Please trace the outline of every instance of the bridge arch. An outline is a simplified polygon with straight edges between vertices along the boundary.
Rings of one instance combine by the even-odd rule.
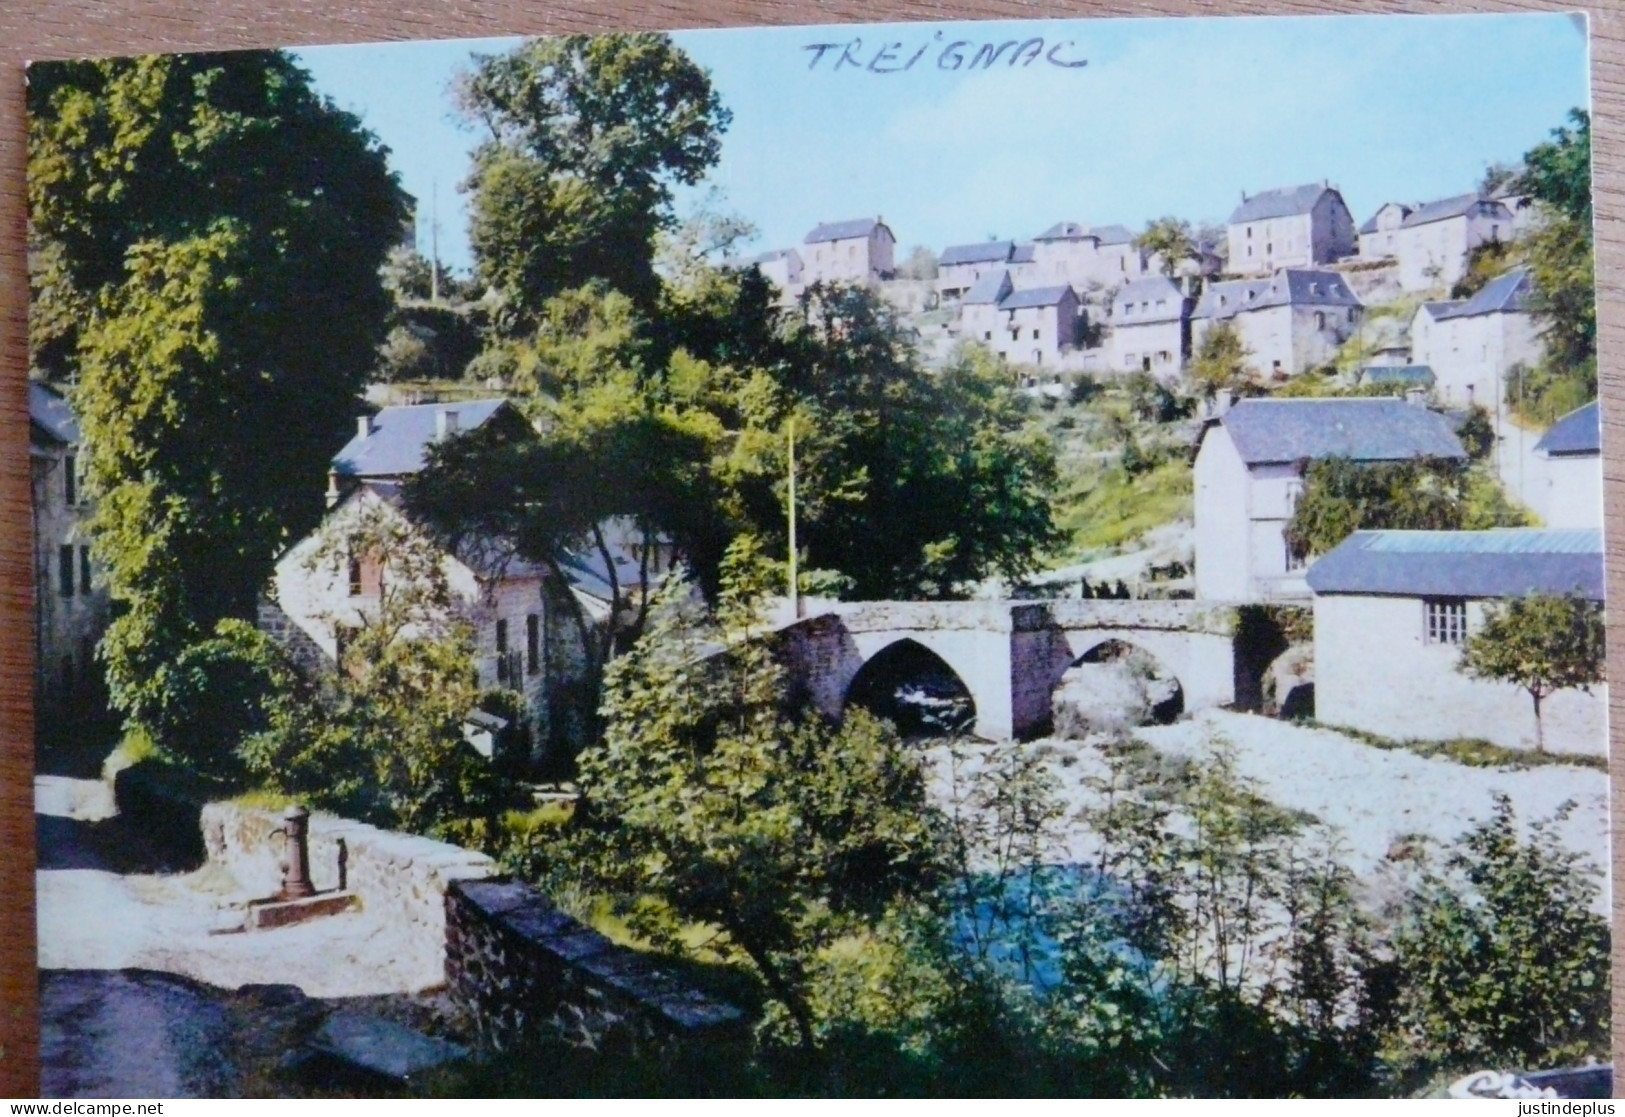
[[[977,702],[970,685],[947,659],[917,639],[902,637],[869,654],[853,674],[843,699],[843,708],[856,705],[892,722],[903,737],[938,736],[969,732],[977,719]]]
[[[1089,645],[1076,654],[1072,662],[1055,682],[1052,692],[1059,689],[1068,671],[1085,664],[1122,663],[1145,678],[1151,705],[1150,715],[1153,724],[1168,724],[1185,712],[1187,699],[1184,685],[1175,667],[1144,645],[1146,641],[1131,638],[1142,634],[1111,634],[1095,633],[1095,640],[1084,639],[1076,642],[1080,645]]]

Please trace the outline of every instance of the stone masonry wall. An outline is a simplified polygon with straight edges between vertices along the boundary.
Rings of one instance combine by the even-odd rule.
[[[420,976],[424,988],[445,982],[446,910],[444,896],[453,881],[493,875],[496,865],[482,854],[425,838],[392,832],[327,814],[310,815],[311,879],[320,892],[339,887],[338,842],[343,839],[347,853],[347,887],[359,897],[363,911],[390,921],[407,956],[398,960]],[[200,821],[207,858],[227,870],[250,895],[263,898],[275,892],[281,885],[281,838],[272,834],[284,825],[280,811],[216,802],[204,806]]]
[[[690,1040],[714,1044],[741,1041],[747,1036],[747,1021],[741,1010],[698,991],[652,963],[644,954],[618,946],[557,909],[543,894],[522,883],[494,880],[469,880],[452,883],[445,895],[446,971],[450,994],[476,1024],[482,1045],[509,1052],[539,1038],[560,1037],[577,1046],[678,1056]]]

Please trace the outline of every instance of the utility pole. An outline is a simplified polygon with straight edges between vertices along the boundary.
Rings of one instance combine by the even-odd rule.
[[[439,304],[439,292],[438,275],[439,269],[438,246],[438,177],[432,179],[431,202],[431,303]]]
[[[799,619],[802,613],[798,582],[795,440],[795,426],[793,416],[788,423],[788,576],[792,618]]]

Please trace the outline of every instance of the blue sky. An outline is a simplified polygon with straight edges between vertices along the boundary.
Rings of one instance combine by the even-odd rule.
[[[1587,47],[1580,18],[1561,14],[931,23],[683,32],[673,36],[710,74],[734,118],[707,186],[721,189],[723,204],[759,227],[758,249],[797,244],[818,221],[882,214],[904,247],[1030,236],[1061,219],[1137,227],[1162,214],[1222,221],[1245,191],[1330,178],[1362,222],[1385,200],[1425,200],[1471,190],[1487,162],[1513,160],[1562,122],[1569,108],[1588,105]],[[419,242],[426,251],[432,197],[438,191],[441,257],[456,268],[469,267],[464,198],[457,190],[478,134],[457,124],[448,90],[473,53],[501,51],[516,39],[325,47],[297,52],[319,87],[381,137],[406,187],[420,199]],[[947,45],[1035,39],[1059,61],[1087,60],[1087,66],[1028,65],[946,69],[940,64]],[[863,40],[847,54],[864,65],[839,65],[840,47],[818,54],[809,45]],[[878,68],[916,65],[900,72],[874,73],[866,65],[891,43]],[[689,191],[678,202],[687,209],[702,192]]]

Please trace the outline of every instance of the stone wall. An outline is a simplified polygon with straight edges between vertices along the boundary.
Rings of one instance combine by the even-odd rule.
[[[425,838],[387,831],[332,815],[310,815],[311,879],[320,892],[339,888],[338,843],[344,841],[347,855],[347,887],[358,896],[364,911],[390,922],[406,968],[421,977],[423,988],[439,985],[445,981],[446,908],[444,897],[452,881],[489,877],[496,870],[493,862],[482,854]],[[225,868],[250,896],[265,897],[275,892],[281,885],[281,838],[272,834],[284,825],[281,811],[247,807],[228,802],[207,804],[202,810],[200,822],[207,859]]]
[[[538,1039],[561,1037],[577,1046],[679,1056],[689,1041],[700,1041],[709,1046],[746,1040],[747,1020],[740,1010],[694,989],[636,951],[618,946],[557,909],[545,896],[526,884],[496,880],[468,880],[452,883],[445,894],[446,972],[450,995],[475,1023],[482,1044],[498,1051],[512,1051]]]

